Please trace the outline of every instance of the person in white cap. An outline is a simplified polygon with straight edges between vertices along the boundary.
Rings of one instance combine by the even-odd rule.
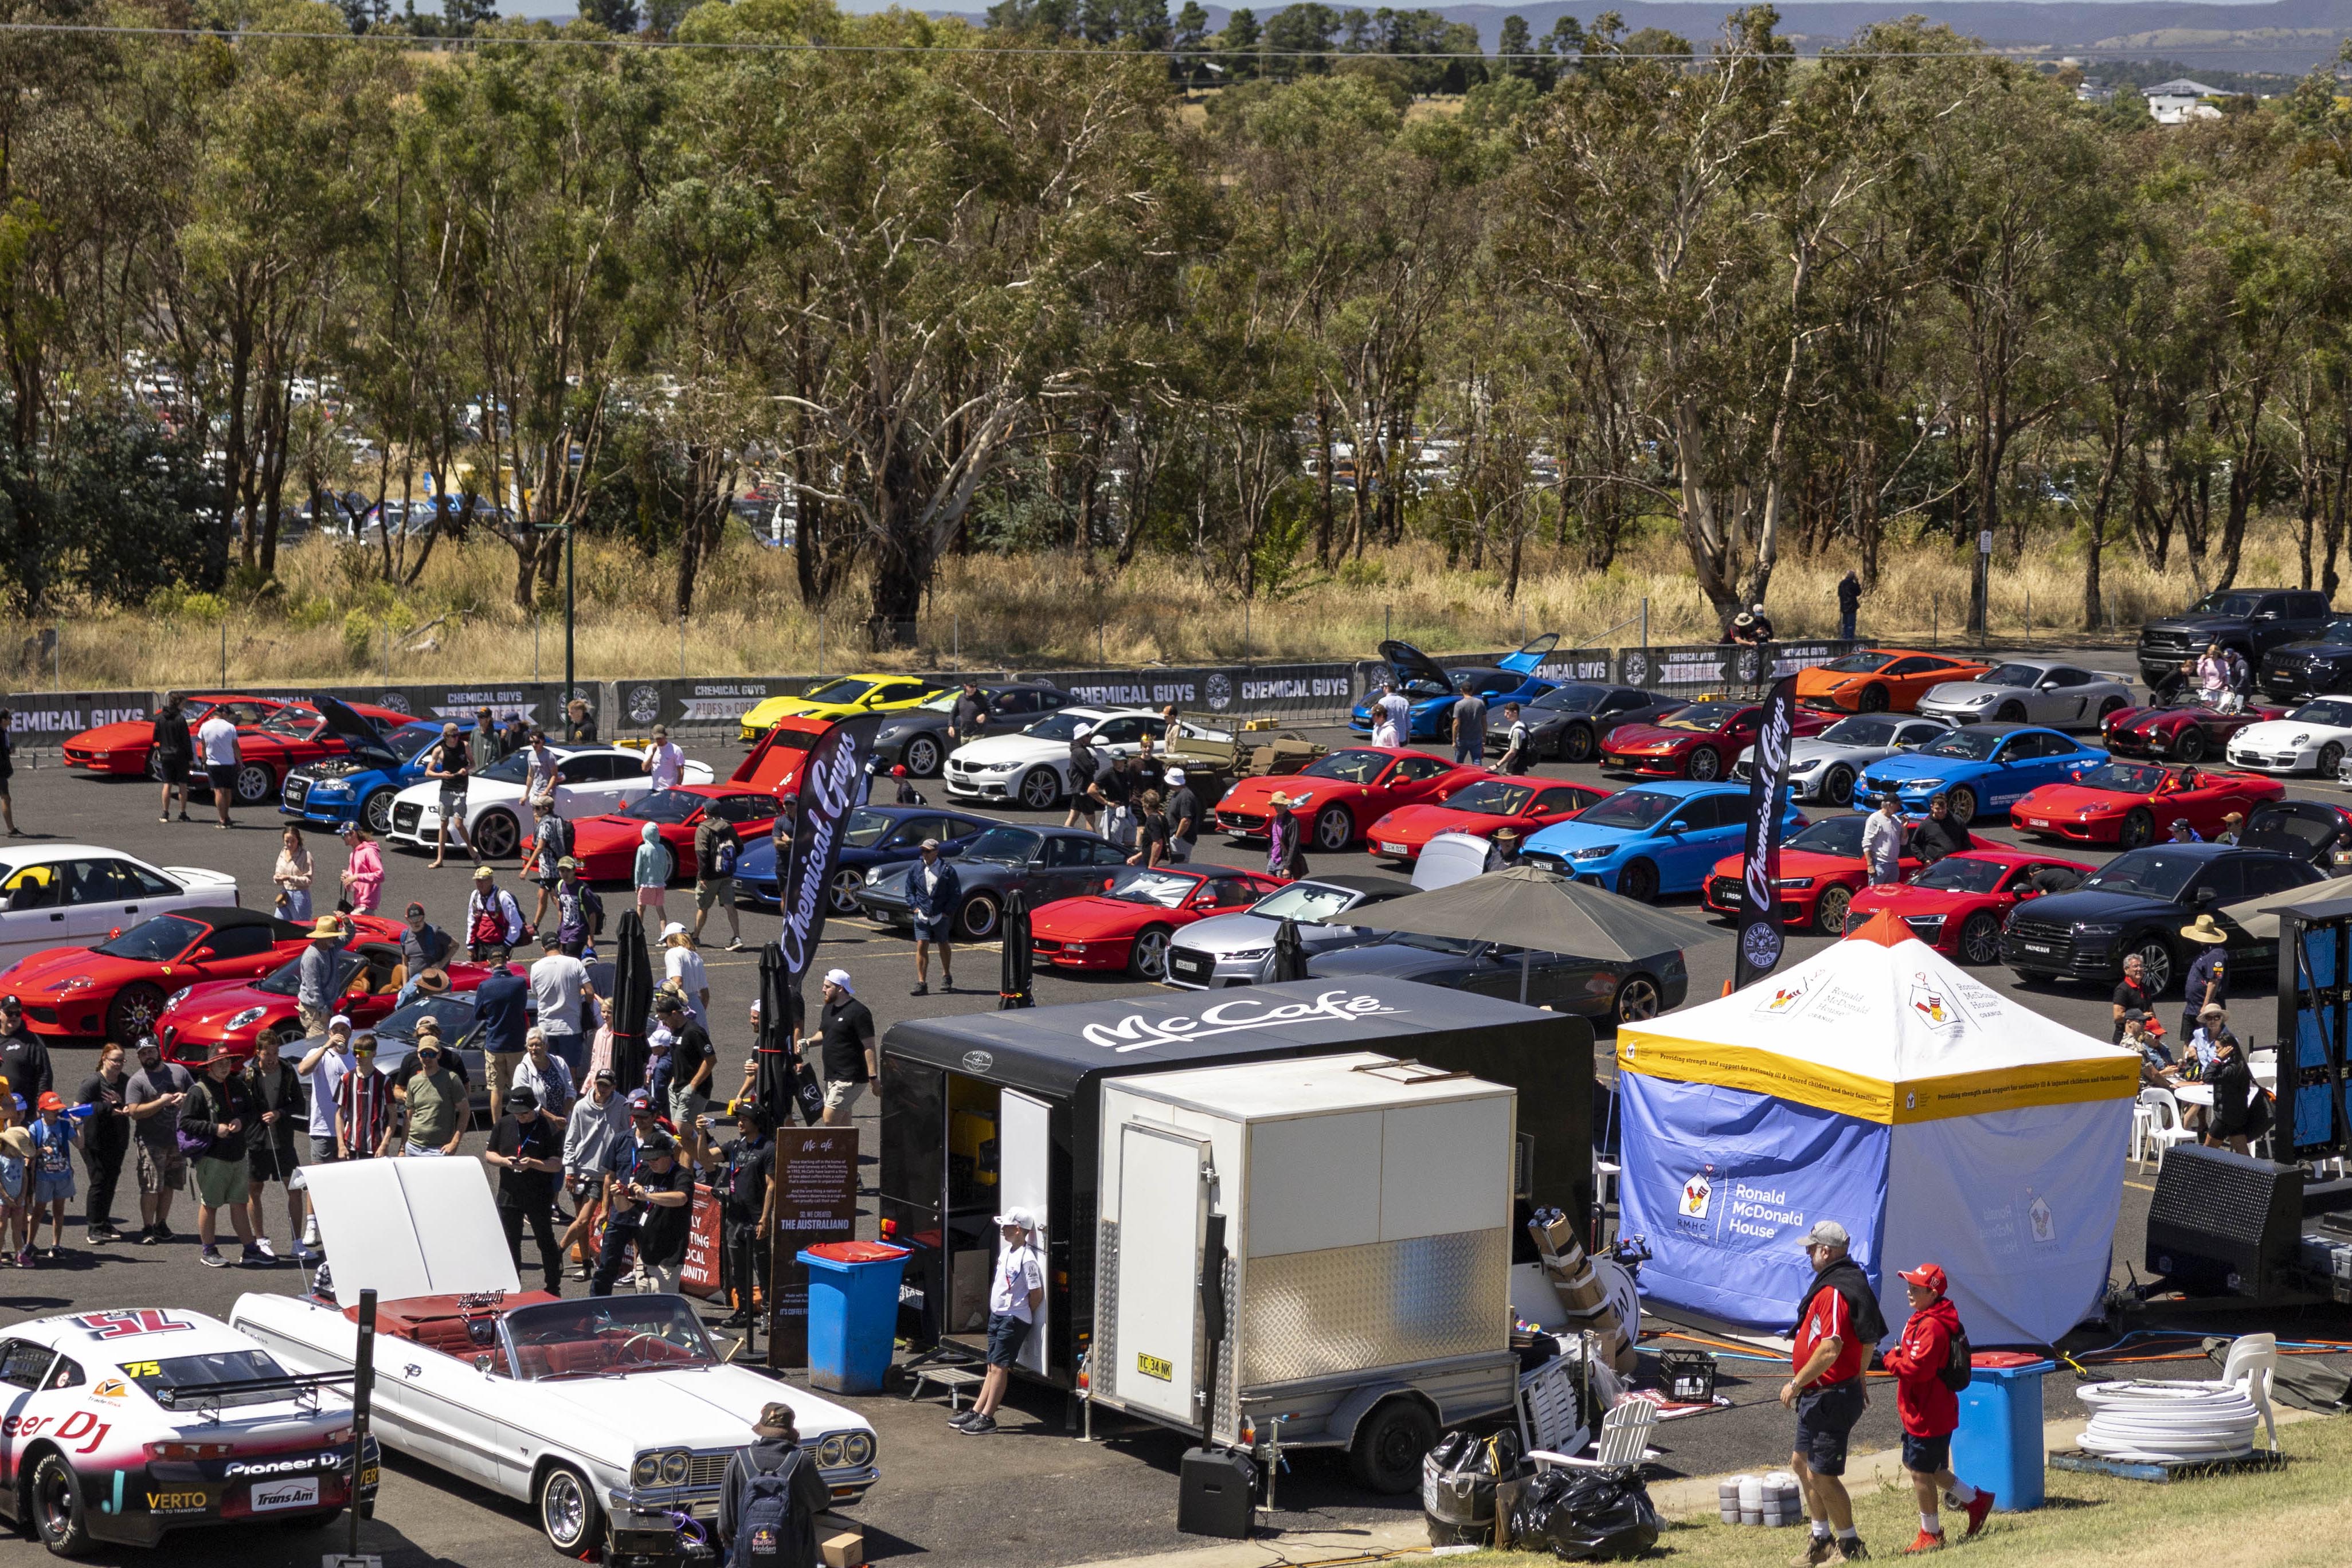
[[[994,1415],[1008,1388],[1011,1372],[1044,1304],[1044,1269],[1035,1243],[1038,1222],[1033,1212],[1017,1207],[994,1217],[1003,1239],[991,1287],[987,1347],[987,1367],[981,1392],[969,1411],[950,1418],[950,1424],[968,1435],[986,1435],[998,1429]]]
[[[799,1047],[819,1046],[825,1082],[822,1124],[839,1125],[851,1122],[855,1103],[879,1074],[876,1026],[870,1009],[854,996],[849,972],[835,967],[824,976],[818,1031],[800,1038]]]
[[[1780,1401],[1797,1414],[1796,1439],[1790,1463],[1807,1503],[1811,1532],[1805,1551],[1794,1561],[1798,1568],[1815,1568],[1835,1558],[1854,1562],[1868,1557],[1853,1524],[1852,1501],[1843,1481],[1850,1434],[1868,1401],[1862,1371],[1869,1353],[1888,1333],[1866,1273],[1849,1257],[1850,1235],[1840,1223],[1821,1219],[1801,1243],[1814,1271],[1798,1309],[1792,1356],[1793,1375],[1780,1389]]]
[[[1183,863],[1191,859],[1199,833],[1201,808],[1197,795],[1189,786],[1186,769],[1171,766],[1166,771],[1165,778],[1169,791],[1162,809],[1169,828],[1161,861],[1171,863]]]
[[[709,991],[707,968],[684,924],[673,920],[663,926],[661,933],[666,979],[676,984],[694,1021],[707,1029]]]

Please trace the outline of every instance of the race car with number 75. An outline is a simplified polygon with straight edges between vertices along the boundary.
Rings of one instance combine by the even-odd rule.
[[[315,1528],[351,1507],[354,1492],[351,1373],[295,1374],[250,1337],[209,1316],[174,1307],[95,1311],[19,1322],[0,1332],[0,1471],[11,1479],[0,1491],[0,1515],[31,1530],[54,1554],[79,1555],[101,1543],[151,1548],[176,1531],[284,1521]],[[369,1510],[375,1491],[378,1457],[372,1438],[356,1479],[360,1507]]]

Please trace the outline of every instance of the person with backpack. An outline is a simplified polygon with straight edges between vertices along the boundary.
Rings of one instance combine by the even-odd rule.
[[[1993,1504],[1993,1494],[1958,1479],[1950,1467],[1950,1438],[1958,1425],[1958,1393],[1970,1384],[1972,1362],[1969,1339],[1947,1291],[1948,1279],[1938,1264],[1927,1262],[1901,1273],[1912,1310],[1897,1346],[1884,1354],[1885,1365],[1895,1376],[1898,1409],[1904,1430],[1903,1464],[1911,1479],[1918,1505],[1921,1527],[1906,1554],[1935,1550],[1946,1544],[1937,1505],[1939,1490],[1968,1515],[1967,1537],[1978,1535]]]
[[[724,1548],[726,1568],[812,1568],[816,1561],[815,1519],[829,1506],[830,1493],[813,1456],[801,1447],[793,1412],[788,1405],[773,1401],[764,1406],[752,1430],[754,1440],[731,1457],[719,1500],[718,1536]]]
[[[707,809],[693,835],[696,862],[694,945],[699,947],[705,925],[715,904],[725,908],[730,930],[730,952],[744,950],[736,896],[734,873],[741,845],[736,826]]]
[[[1852,1501],[1842,1479],[1846,1464],[1849,1437],[1867,1402],[1863,1366],[1868,1354],[1887,1333],[1867,1275],[1849,1256],[1851,1236],[1840,1223],[1823,1219],[1813,1226],[1801,1244],[1814,1272],[1798,1309],[1792,1354],[1793,1375],[1780,1389],[1780,1401],[1797,1414],[1796,1439],[1790,1464],[1805,1500],[1811,1530],[1808,1547],[1794,1562],[1794,1568],[1818,1568],[1836,1558],[1859,1562],[1869,1555],[1853,1525]]]
[[[576,839],[572,823],[562,815],[555,799],[551,796],[543,811],[539,812],[520,875],[538,886],[537,905],[531,920],[534,926],[545,925],[548,907],[561,879],[561,864],[573,853]]]

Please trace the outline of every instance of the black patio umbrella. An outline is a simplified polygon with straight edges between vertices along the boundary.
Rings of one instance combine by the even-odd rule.
[[[1280,922],[1274,942],[1270,983],[1276,983],[1308,978],[1307,959],[1295,920],[1286,917]]]
[[[1034,1007],[1033,988],[1034,955],[1031,919],[1024,894],[1016,888],[1008,894],[1003,913],[1000,1011]]]
[[[643,921],[636,908],[623,913],[614,927],[613,945],[614,979],[607,1017],[613,1035],[612,1062],[618,1088],[625,1095],[643,1086],[647,1050],[648,1022],[655,988]]]

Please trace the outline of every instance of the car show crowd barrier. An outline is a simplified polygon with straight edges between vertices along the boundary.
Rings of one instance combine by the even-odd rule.
[[[1198,718],[1305,722],[1342,717],[1383,677],[1387,665],[1374,660],[1068,670],[921,672],[919,677],[935,682],[1028,680],[1052,684],[1088,705],[1160,707],[1171,703]],[[1712,644],[1553,650],[1536,674],[1548,681],[1615,682],[1661,690],[1736,690],[1759,686],[1767,675],[1786,674],[1840,656],[1858,644],[1817,641],[1755,646]],[[570,693],[587,703],[604,738],[642,737],[657,723],[685,734],[732,732],[747,710],[774,695],[797,695],[831,675],[581,681]],[[196,695],[224,689],[242,695],[301,699],[325,695],[433,720],[467,720],[483,706],[502,719],[516,712],[558,734],[566,705],[562,681],[299,685],[231,682],[226,689],[212,682],[192,682],[181,690]],[[16,749],[31,754],[54,753],[73,735],[102,724],[151,717],[162,700],[160,691],[19,691],[0,697]],[[1434,662],[1447,668],[1490,665],[1503,653],[1433,654]]]

